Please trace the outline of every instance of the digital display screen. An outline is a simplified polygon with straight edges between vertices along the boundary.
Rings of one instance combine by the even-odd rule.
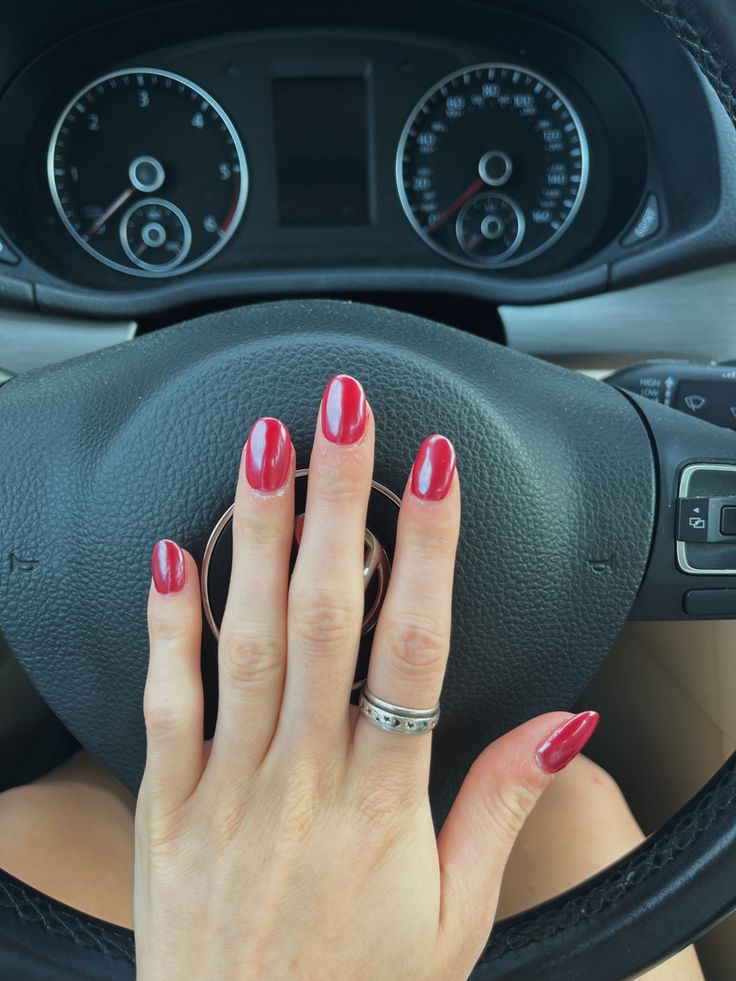
[[[366,224],[369,219],[367,155],[366,83],[364,78],[278,78],[272,81],[280,224],[288,225]]]

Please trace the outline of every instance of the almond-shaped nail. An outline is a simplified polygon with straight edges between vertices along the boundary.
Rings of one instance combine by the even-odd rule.
[[[159,540],[154,547],[152,557],[152,576],[155,589],[159,594],[166,595],[181,591],[185,585],[186,569],[184,554],[181,548],[174,542],[170,540]]]
[[[251,428],[247,440],[245,456],[245,473],[247,481],[252,488],[261,492],[272,493],[281,489],[285,484],[289,476],[291,461],[291,442],[289,433],[286,427],[279,419],[264,417],[257,420]]]
[[[582,750],[594,732],[599,722],[599,714],[595,711],[584,711],[573,716],[554,730],[536,751],[536,760],[541,769],[550,774],[558,772],[568,765]]]
[[[359,382],[351,376],[342,374],[334,377],[328,384],[325,390],[322,402],[321,421],[323,434],[328,441],[338,444],[347,445],[357,443],[366,431],[367,411],[365,393]]]
[[[411,474],[411,487],[413,495],[423,500],[436,501],[442,500],[449,491],[456,468],[456,454],[452,443],[444,436],[436,434],[427,438],[422,444],[417,454]]]

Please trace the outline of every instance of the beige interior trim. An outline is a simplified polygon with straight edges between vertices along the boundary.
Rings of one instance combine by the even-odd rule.
[[[651,833],[696,793],[736,748],[736,714],[734,710],[736,686],[736,621],[628,623],[597,676],[581,699],[581,705],[599,710],[601,716],[594,756],[616,777],[645,833]],[[732,981],[736,956],[736,918],[732,915],[697,944],[707,981]]]
[[[0,368],[9,373],[16,374],[96,351],[131,339],[135,336],[137,325],[133,320],[111,321],[68,318],[21,311],[0,309]]]
[[[509,346],[575,368],[618,368],[634,362],[654,358],[702,360],[724,360],[736,357],[736,262],[717,266],[633,287],[563,302],[524,306],[501,305],[499,311]]]

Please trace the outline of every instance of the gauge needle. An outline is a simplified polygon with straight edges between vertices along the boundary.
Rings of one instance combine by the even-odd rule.
[[[458,197],[443,211],[437,217],[428,227],[428,231],[432,232],[438,229],[470,198],[485,186],[483,180],[479,178]]]
[[[135,193],[134,187],[128,187],[118,198],[114,200],[108,208],[101,214],[84,234],[85,240],[91,238],[119,208],[123,206],[128,199]]]

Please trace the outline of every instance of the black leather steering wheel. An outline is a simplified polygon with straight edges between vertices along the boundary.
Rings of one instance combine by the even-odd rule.
[[[248,422],[263,413],[279,415],[290,427],[300,467],[306,460],[318,399],[327,378],[341,370],[360,377],[378,419],[376,480],[400,492],[416,446],[429,431],[446,431],[457,445],[463,484],[463,521],[455,600],[453,647],[443,698],[443,720],[435,735],[431,795],[436,822],[441,823],[471,761],[492,738],[535,713],[570,705],[601,664],[639,592],[656,599],[662,563],[674,564],[676,482],[685,464],[736,460],[736,435],[467,334],[394,311],[334,301],[289,301],[214,314],[93,355],[11,380],[0,389],[0,518],[10,559],[0,598],[0,622],[5,640],[50,706],[84,745],[133,791],[142,775],[145,747],[141,706],[147,656],[145,613],[150,546],[160,536],[174,537],[200,558],[212,527],[233,498],[232,478]],[[497,925],[474,978],[617,979],[637,973],[686,944],[736,904],[736,757],[732,759],[686,807],[629,857],[559,898]],[[0,944],[14,951],[41,950],[44,966],[33,977],[133,977],[133,935],[58,904],[7,876],[0,880]],[[732,113],[736,68],[736,6],[704,0],[695,5],[650,2],[694,53]],[[211,730],[216,702],[213,637],[202,650]]]

